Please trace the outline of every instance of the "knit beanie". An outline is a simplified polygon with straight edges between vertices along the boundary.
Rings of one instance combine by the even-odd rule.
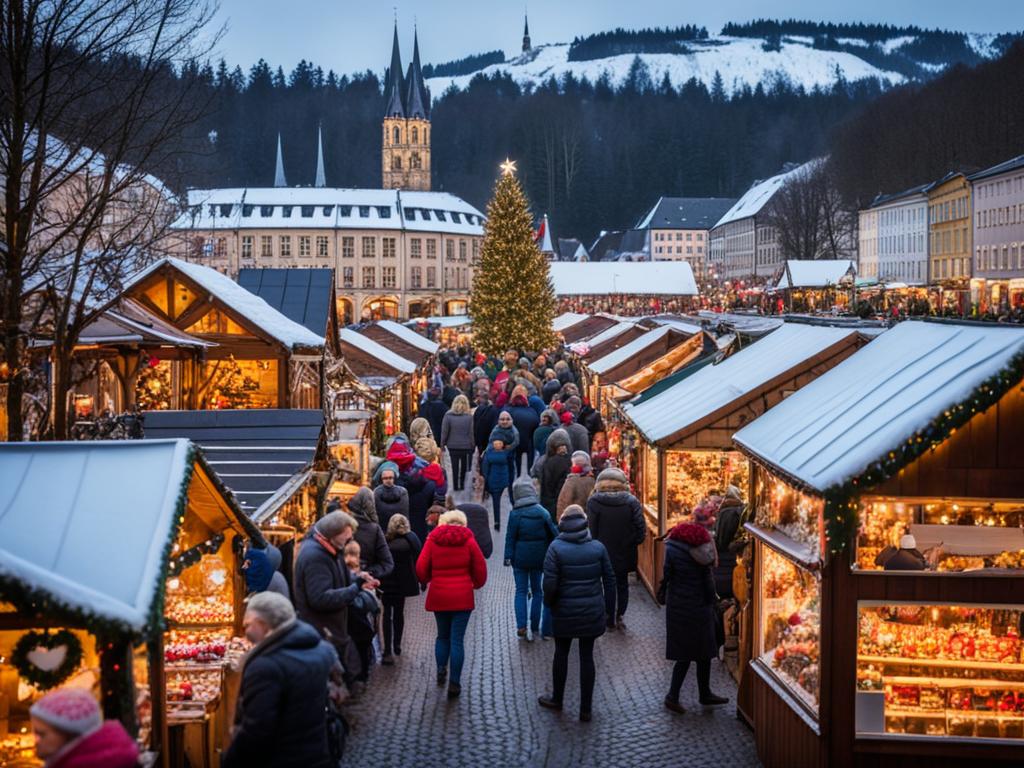
[[[563,512],[560,519],[562,520],[573,517],[586,517],[586,513],[582,506],[575,504],[567,506]]]
[[[30,715],[67,734],[81,736],[89,734],[99,729],[102,724],[102,716],[98,703],[91,693],[83,689],[69,688],[61,688],[48,693],[31,706]]]
[[[562,412],[560,418],[562,424],[568,425],[573,422],[573,414],[567,410]]]
[[[609,467],[603,470],[602,470],[597,479],[599,482],[603,480],[618,482],[624,484],[628,483],[626,476],[621,469],[614,467]]]

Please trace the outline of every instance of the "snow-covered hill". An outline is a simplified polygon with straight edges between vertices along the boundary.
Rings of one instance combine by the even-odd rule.
[[[717,72],[721,77],[726,93],[763,84],[767,86],[781,78],[806,89],[830,87],[840,76],[848,81],[875,79],[884,85],[896,85],[905,81],[908,75],[874,66],[868,59],[878,60],[879,56],[867,56],[871,52],[890,54],[913,43],[915,38],[902,36],[874,45],[858,39],[840,39],[847,50],[826,50],[814,47],[812,37],[784,36],[776,51],[761,38],[713,35],[706,40],[686,41],[686,53],[633,53],[586,61],[569,61],[569,43],[545,45],[503,63],[491,65],[471,74],[452,77],[434,77],[426,82],[437,97],[450,87],[465,88],[475,75],[505,71],[521,86],[535,86],[553,77],[560,80],[566,73],[595,82],[606,72],[614,85],[622,84],[637,56],[645,64],[652,81],[658,85],[666,74],[677,88],[694,77],[711,89]],[[989,58],[995,54],[991,46],[992,35],[970,35],[970,46],[982,57]],[[917,62],[922,72],[934,73],[945,68],[940,64]],[[855,52],[861,45],[865,50],[864,59]]]

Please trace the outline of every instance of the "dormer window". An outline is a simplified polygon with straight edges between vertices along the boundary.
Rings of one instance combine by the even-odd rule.
[[[262,205],[260,208],[260,215],[265,218],[273,216],[274,206],[266,205]]]
[[[391,214],[391,210],[389,206],[377,206],[378,217],[382,219],[386,219],[390,218]]]
[[[359,206],[359,212],[360,218],[369,218],[370,214],[370,206]]]

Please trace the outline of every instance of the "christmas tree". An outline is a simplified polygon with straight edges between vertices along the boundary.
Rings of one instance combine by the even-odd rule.
[[[553,345],[555,341],[552,324],[556,303],[546,260],[535,243],[528,202],[516,177],[514,163],[506,160],[488,208],[480,261],[476,268],[470,298],[469,311],[473,324],[474,346],[483,353],[496,355],[508,350],[540,350]]]

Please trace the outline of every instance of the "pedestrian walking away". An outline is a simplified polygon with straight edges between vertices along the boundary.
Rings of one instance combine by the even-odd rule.
[[[383,639],[383,653],[381,663],[386,666],[393,664],[393,656],[401,656],[402,640],[404,629],[404,619],[405,599],[419,595],[419,585],[415,567],[422,545],[416,534],[411,531],[408,519],[404,515],[394,514],[389,521],[386,537],[394,565],[392,572],[381,579],[383,617],[382,621]]]
[[[674,662],[670,686],[664,701],[665,706],[673,712],[682,713],[684,708],[679,701],[680,690],[691,662],[696,664],[699,701],[703,706],[717,706],[727,703],[729,699],[714,694],[709,687],[711,662],[718,654],[715,626],[716,621],[715,606],[717,601],[712,570],[716,562],[715,545],[706,529],[693,523],[679,523],[666,536],[662,582],[658,591],[659,601],[666,606],[666,658]]]
[[[473,417],[470,413],[469,399],[461,394],[454,399],[452,407],[444,416],[442,422],[440,444],[442,450],[447,449],[451,457],[453,470],[452,477],[453,488],[456,492],[464,489],[465,479],[475,446],[474,438]]]
[[[572,466],[559,494],[556,502],[555,521],[559,520],[565,508],[574,503],[585,508],[595,486],[595,482],[590,456],[582,451],[576,451],[571,456]]]
[[[441,516],[438,527],[428,536],[416,565],[417,577],[420,582],[428,585],[425,609],[434,613],[437,630],[435,653],[438,686],[442,687],[448,682],[448,699],[457,698],[461,692],[461,674],[465,658],[464,636],[472,612],[475,607],[474,591],[483,587],[487,578],[486,562],[462,512],[453,509]]]
[[[540,504],[554,516],[557,504],[557,500],[572,466],[571,455],[571,445],[567,433],[561,429],[556,429],[550,435],[547,441],[545,457],[543,466],[540,470],[539,482],[540,488]]]
[[[548,547],[558,533],[547,510],[539,504],[539,499],[531,481],[524,478],[516,482],[513,487],[514,505],[509,517],[505,540],[504,564],[513,568],[515,587],[514,607],[516,619],[517,636],[529,639],[541,633],[543,563]],[[529,626],[527,626],[529,601]]]
[[[443,416],[448,412],[449,408],[442,399],[442,388],[432,387],[428,391],[426,400],[420,405],[417,416],[426,419],[429,424],[435,441],[441,433]],[[413,444],[415,444],[415,436],[410,434]]]
[[[540,706],[552,709],[562,709],[568,670],[568,660],[573,640],[578,640],[580,660],[580,720],[591,720],[593,694],[596,676],[593,654],[595,640],[606,631],[605,617],[612,613],[615,596],[615,578],[608,552],[604,545],[592,538],[584,509],[572,504],[564,512],[558,527],[559,535],[548,549],[544,563],[543,592],[545,602],[551,607],[555,652],[552,668],[552,694],[539,697]]]
[[[640,502],[630,491],[625,474],[619,468],[607,468],[599,475],[595,484],[595,490],[588,501],[586,509],[592,535],[607,548],[614,569],[616,580],[615,611],[608,616],[609,628],[625,628],[624,618],[629,600],[628,574],[636,570],[638,559],[637,549],[646,537],[646,527]]]
[[[384,533],[379,523],[375,505],[375,495],[368,487],[360,487],[348,501],[348,510],[358,524],[354,537],[360,547],[360,567],[355,569],[365,571],[378,580],[390,573],[393,568],[393,562]]]

